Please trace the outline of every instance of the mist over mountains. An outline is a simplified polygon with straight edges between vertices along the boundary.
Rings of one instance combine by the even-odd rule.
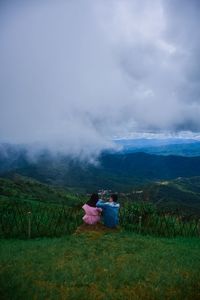
[[[53,156],[47,151],[42,152],[36,159],[31,159],[26,149],[22,148],[12,147],[8,145],[1,146],[0,157],[0,175],[9,177],[17,173],[21,175],[31,177],[43,182],[55,185],[80,189],[87,191],[92,191],[103,188],[108,189],[112,189],[118,191],[130,191],[136,186],[146,183],[163,179],[173,179],[179,177],[191,177],[200,175],[200,157],[167,156],[155,155],[139,152],[135,153],[103,152],[95,163],[80,160],[67,156]]]
[[[200,42],[199,30],[200,10],[199,2],[194,0],[152,1],[131,0],[43,1],[11,1],[1,0],[0,5],[0,80],[0,175],[10,177],[17,173],[55,185],[90,191],[100,188],[109,188],[119,191],[130,191],[136,186],[148,182],[200,175],[199,163],[200,155],[200,71],[199,64]]]
[[[112,139],[116,136],[124,136],[136,132],[179,132],[183,131],[200,132],[199,52],[200,48],[199,28],[200,12],[198,1],[193,0],[155,1],[126,0],[66,1],[11,1],[1,0],[0,5],[0,80],[0,141],[8,143],[29,144],[32,148],[43,149],[85,159],[98,155],[105,149],[113,149]]]

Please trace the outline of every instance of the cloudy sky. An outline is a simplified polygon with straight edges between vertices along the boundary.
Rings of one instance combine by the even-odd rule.
[[[23,143],[44,146],[71,154],[90,155],[112,146],[112,139],[116,137],[153,134],[180,135],[182,132],[197,135],[200,129],[200,1],[196,0],[78,0],[33,0],[26,1],[16,0],[0,0],[0,141],[16,143]]]

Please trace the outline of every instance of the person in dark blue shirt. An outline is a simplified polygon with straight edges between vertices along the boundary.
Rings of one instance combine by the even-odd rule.
[[[118,198],[116,194],[114,194],[110,196],[110,198],[108,202],[105,202],[102,200],[101,199],[97,202],[96,207],[102,208],[103,212],[103,217],[105,227],[114,228],[118,225],[119,221],[119,211],[120,205],[121,204],[117,203]]]

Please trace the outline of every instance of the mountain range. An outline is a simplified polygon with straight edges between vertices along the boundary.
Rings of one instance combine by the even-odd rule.
[[[22,195],[19,197],[30,199],[40,199],[44,201],[58,201],[55,199],[60,199],[65,202],[67,192],[69,203],[75,202],[74,193],[89,193],[102,189],[115,191],[127,195],[133,195],[134,191],[138,190],[142,191],[141,199],[152,202],[157,206],[167,208],[179,209],[200,215],[200,156],[195,156],[189,157],[174,155],[158,155],[141,152],[137,152],[133,153],[124,151],[111,153],[107,152],[102,153],[97,162],[93,164],[66,156],[61,156],[57,157],[53,156],[47,151],[42,152],[37,158],[31,159],[28,150],[22,146],[16,147],[6,144],[0,146],[0,178],[0,189],[4,196],[13,197],[17,195]]]
[[[22,148],[14,148],[7,146],[6,152],[0,151],[0,176],[4,176],[8,177],[14,174],[18,174],[36,179],[42,182],[59,186],[90,192],[99,189],[110,189],[118,191],[131,191],[134,187],[145,183],[162,180],[174,179],[178,177],[191,177],[200,175],[200,157],[187,157],[170,155],[166,156],[160,155],[154,155],[140,152],[134,153],[102,153],[96,164],[92,164],[74,159],[67,156],[53,157],[47,152],[43,153],[34,160],[30,160],[26,150]]]
[[[151,154],[164,155],[174,155],[191,157],[194,156],[200,156],[200,141],[198,140],[191,139],[171,138],[165,139],[121,139],[115,140],[115,142],[120,148],[120,152],[125,153],[131,153],[142,152]]]

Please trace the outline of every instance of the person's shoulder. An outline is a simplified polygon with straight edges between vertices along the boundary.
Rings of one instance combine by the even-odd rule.
[[[96,204],[96,207],[104,207],[106,205],[104,204],[105,202],[101,199],[100,198]]]
[[[85,203],[82,207],[83,209],[87,207],[88,205]]]
[[[120,206],[120,204],[118,203],[111,203],[111,206],[114,207],[119,208]]]
[[[98,205],[98,203],[102,204],[106,204],[108,202],[103,201],[105,200],[99,199],[97,203]]]
[[[110,205],[110,202],[105,202],[104,201],[105,205]]]

